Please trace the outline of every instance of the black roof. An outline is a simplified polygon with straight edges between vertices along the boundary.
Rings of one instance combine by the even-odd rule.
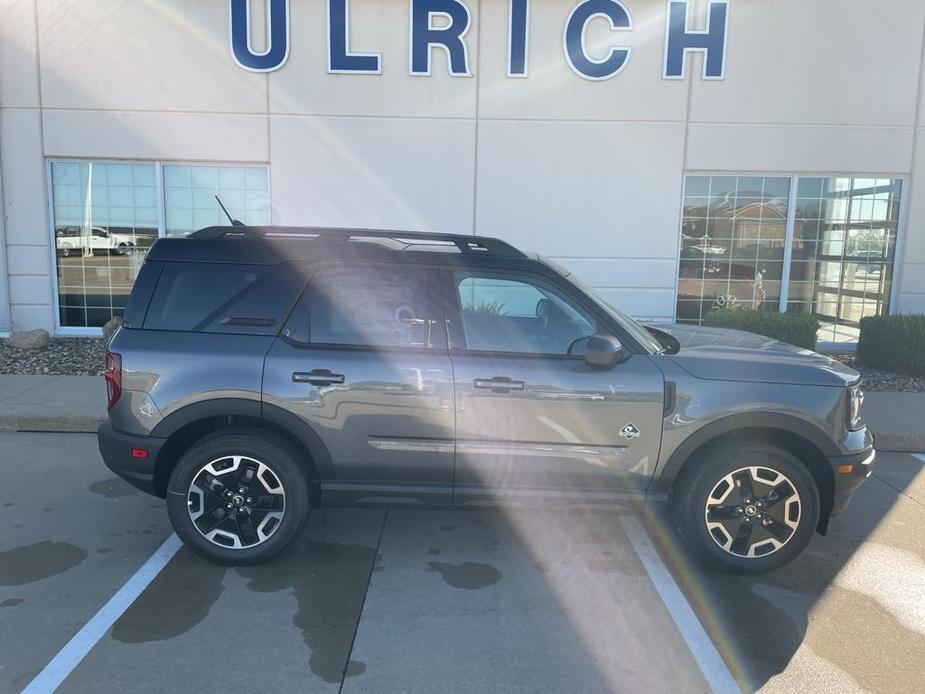
[[[287,261],[344,258],[422,262],[452,259],[470,261],[474,258],[495,258],[524,259],[529,256],[503,241],[490,237],[422,232],[312,227],[252,226],[216,226],[202,229],[182,238],[161,238],[153,245],[146,258],[152,261],[177,261],[276,264]]]

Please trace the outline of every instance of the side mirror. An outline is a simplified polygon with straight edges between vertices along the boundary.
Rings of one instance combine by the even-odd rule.
[[[585,364],[590,367],[602,369],[607,369],[611,368],[625,358],[626,353],[621,343],[615,337],[597,334],[590,337],[585,354]]]

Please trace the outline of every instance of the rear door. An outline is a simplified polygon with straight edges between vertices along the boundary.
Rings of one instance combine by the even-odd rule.
[[[457,407],[457,446],[454,503],[464,503],[499,497],[562,497],[589,498],[642,493],[655,467],[660,444],[663,403],[663,376],[647,354],[632,354],[608,371],[586,367],[581,354],[589,336],[608,330],[590,305],[570,285],[531,273],[470,269],[444,269]]]
[[[455,426],[450,358],[447,352],[438,268],[420,265],[325,263],[316,270],[281,334],[266,357],[263,401],[294,413],[320,437],[332,461],[319,470],[327,502],[373,501],[381,497],[402,498],[420,502],[448,503],[451,499]]]

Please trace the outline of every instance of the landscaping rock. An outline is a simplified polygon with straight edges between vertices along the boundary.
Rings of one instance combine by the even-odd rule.
[[[925,392],[925,377],[920,377],[878,370],[870,367],[857,359],[856,354],[827,354],[831,357],[845,364],[858,371],[862,378],[862,388],[867,392]]]
[[[35,375],[99,375],[104,370],[104,350],[103,341],[99,338],[55,338],[46,348],[36,349],[18,349],[10,345],[10,340],[0,340],[0,374]]]
[[[47,347],[50,343],[51,338],[49,332],[43,329],[18,332],[13,333],[8,342],[9,346],[18,349],[37,349]]]

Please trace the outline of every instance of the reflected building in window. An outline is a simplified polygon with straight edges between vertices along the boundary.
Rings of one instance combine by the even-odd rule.
[[[823,325],[818,336],[821,343],[856,342],[860,318],[888,313],[901,199],[901,179],[885,179],[808,177],[692,176],[686,178],[676,314],[679,322],[700,324],[712,309],[737,307],[777,311],[784,305],[788,311],[813,312]]]

